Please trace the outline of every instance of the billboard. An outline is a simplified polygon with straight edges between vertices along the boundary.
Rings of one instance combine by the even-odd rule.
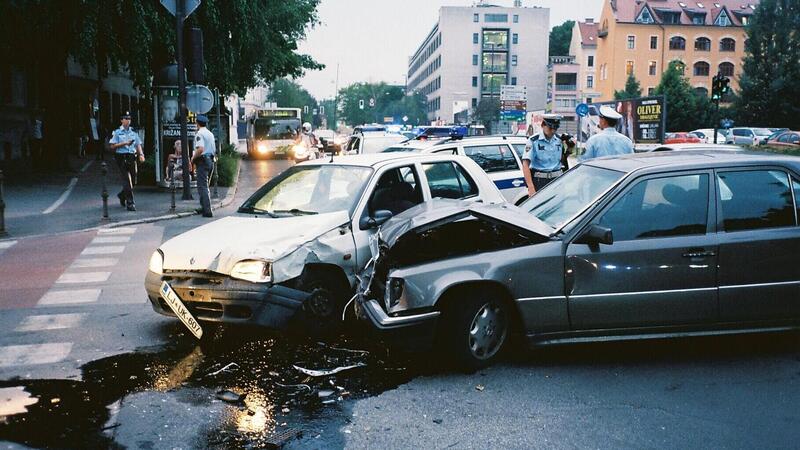
[[[617,111],[623,116],[617,125],[617,131],[627,136],[636,144],[654,144],[663,143],[666,126],[666,102],[664,96],[653,96],[633,99],[607,102],[600,102],[589,104],[589,113],[584,117],[579,117],[579,140],[584,143],[590,137],[600,131],[598,124],[599,120],[599,108],[604,105],[609,106]]]
[[[175,149],[175,142],[179,140],[181,132],[180,125],[178,90],[174,88],[163,88],[159,90],[157,115],[160,144],[160,151],[159,155],[160,159],[157,169],[156,180],[161,183],[166,185],[169,181],[168,167],[169,155],[174,153]],[[193,152],[194,137],[197,130],[197,126],[190,117],[187,124],[188,146],[190,158]],[[179,166],[177,167],[175,179],[176,186],[182,186],[182,173]]]

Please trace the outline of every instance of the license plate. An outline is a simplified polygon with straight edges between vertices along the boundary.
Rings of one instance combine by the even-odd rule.
[[[160,288],[161,293],[167,304],[173,311],[179,319],[197,339],[201,339],[203,332],[199,323],[189,311],[176,293],[168,283],[164,280]]]

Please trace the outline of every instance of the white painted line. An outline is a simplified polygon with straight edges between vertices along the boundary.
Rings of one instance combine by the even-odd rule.
[[[42,214],[50,214],[56,209],[64,203],[71,193],[78,181],[78,178],[72,178],[67,188],[57,200],[49,207],[42,212]]]
[[[126,243],[131,240],[131,236],[96,236],[91,242],[91,244],[105,244]]]
[[[36,315],[26,317],[15,330],[17,332],[42,331],[49,330],[73,328],[78,325],[85,314],[52,314],[48,315]]]
[[[16,345],[0,347],[0,367],[14,367],[39,364],[47,364],[59,362],[65,359],[69,354],[72,347],[72,343],[68,342],[62,343],[50,343],[30,345]]]
[[[136,227],[120,227],[118,228],[103,228],[98,230],[98,234],[105,235],[123,235],[132,234],[136,231]]]
[[[115,258],[82,258],[74,261],[70,268],[74,269],[81,268],[92,268],[111,267],[116,265],[119,260]]]
[[[101,292],[101,289],[84,289],[80,290],[54,290],[47,293],[40,299],[37,305],[39,307],[55,306],[77,304],[81,304],[97,302]]]
[[[90,160],[80,169],[80,173],[85,173],[87,169],[91,166],[94,161],[95,160]]]
[[[88,247],[84,249],[81,253],[81,255],[99,255],[118,254],[123,252],[125,247],[123,246],[99,246],[95,247]]]
[[[16,244],[18,242],[15,240],[8,240],[6,241],[0,241],[0,250],[9,248]]]
[[[91,283],[106,282],[110,276],[111,272],[79,272],[75,273],[63,273],[56,282],[62,284]]]

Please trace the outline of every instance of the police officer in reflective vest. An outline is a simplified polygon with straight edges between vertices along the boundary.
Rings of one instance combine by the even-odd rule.
[[[139,162],[144,162],[145,158],[143,153],[141,140],[136,132],[130,127],[131,119],[130,113],[126,111],[121,116],[121,126],[113,132],[110,141],[109,139],[110,148],[115,151],[115,157],[122,179],[122,189],[117,195],[121,206],[127,207],[127,211],[136,211],[132,188],[137,182],[137,156]]]
[[[542,120],[542,132],[530,137],[526,145],[522,159],[528,163],[523,165],[523,172],[528,190],[529,196],[534,195],[537,191],[562,174],[567,167],[561,160],[565,161],[566,154],[561,142],[565,142],[569,150],[576,144],[569,134],[555,135],[560,125],[561,116],[547,113]]]

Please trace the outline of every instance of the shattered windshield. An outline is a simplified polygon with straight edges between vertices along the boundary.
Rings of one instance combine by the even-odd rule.
[[[275,217],[289,215],[309,215],[347,210],[350,215],[360,197],[366,183],[373,172],[371,168],[353,166],[331,165],[315,165],[313,166],[294,166],[266,184],[248,199],[238,210],[243,213],[265,215]]]
[[[590,166],[585,164],[577,167],[558,178],[519,207],[529,212],[542,221],[554,228],[558,228],[587,206],[596,201],[601,194],[623,177],[625,173],[617,171]]]

